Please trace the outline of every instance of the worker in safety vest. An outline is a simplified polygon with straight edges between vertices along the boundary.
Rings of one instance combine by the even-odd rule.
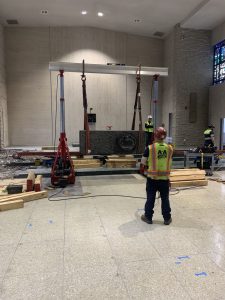
[[[214,133],[213,129],[215,128],[211,123],[206,130],[204,132],[204,147],[207,148],[214,148]]]
[[[151,144],[153,143],[154,135],[154,126],[152,120],[152,116],[150,115],[148,115],[148,119],[145,123],[145,143],[146,147]]]
[[[154,212],[154,208],[156,193],[158,190],[160,193],[162,203],[161,207],[165,225],[169,225],[172,221],[171,215],[171,211],[169,199],[169,193],[170,185],[169,178],[172,160],[173,149],[172,146],[165,143],[164,140],[166,137],[166,130],[162,127],[158,127],[155,133],[155,142],[151,145],[146,148],[141,161],[141,165],[140,170],[143,174],[145,164],[148,165],[147,176],[147,183],[146,187],[147,195],[147,200],[145,206],[145,214],[141,216],[142,221],[152,225],[152,219]]]

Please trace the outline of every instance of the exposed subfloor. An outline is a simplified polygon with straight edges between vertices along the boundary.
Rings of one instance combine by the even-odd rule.
[[[225,299],[225,184],[209,181],[210,186],[181,191],[175,195],[171,195],[173,222],[170,226],[163,225],[159,201],[157,199],[153,226],[143,223],[140,219],[145,201],[145,178],[137,174],[127,175],[95,176],[78,177],[75,189],[64,190],[64,196],[70,197],[82,194],[89,198],[55,201],[39,200],[25,204],[25,208],[0,213],[0,299],[47,299],[144,299],[155,300],[206,299],[215,300]],[[106,195],[119,195],[114,197]],[[131,197],[143,197],[142,199]]]

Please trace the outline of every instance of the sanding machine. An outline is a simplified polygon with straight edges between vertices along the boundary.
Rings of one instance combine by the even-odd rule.
[[[74,184],[75,182],[75,172],[73,162],[70,155],[69,150],[67,143],[66,133],[65,130],[65,111],[64,88],[64,71],[60,69],[60,75],[59,73],[60,81],[60,135],[58,148],[53,165],[52,164],[51,177],[51,181],[52,185],[57,186],[64,187],[68,184]]]

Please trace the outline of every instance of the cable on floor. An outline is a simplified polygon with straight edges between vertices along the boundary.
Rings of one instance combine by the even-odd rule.
[[[142,199],[146,200],[146,197],[141,197],[128,195],[116,194],[107,194],[93,195],[87,196],[87,193],[82,194],[78,195],[71,195],[72,197],[63,196],[52,198],[55,196],[61,193],[65,188],[62,188],[54,194],[48,197],[48,200],[51,201],[60,201],[64,200],[81,199],[91,198],[102,197],[119,197],[137,199]],[[173,193],[170,192],[170,195],[175,195],[179,193],[181,191],[176,189],[175,188],[175,192]],[[160,198],[160,194],[159,193],[158,196],[155,198],[158,199]]]

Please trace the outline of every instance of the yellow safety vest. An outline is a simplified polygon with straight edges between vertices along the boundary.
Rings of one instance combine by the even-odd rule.
[[[206,129],[204,132],[204,136],[205,140],[211,140],[211,136],[213,133],[212,129]]]
[[[172,160],[173,148],[169,145],[163,142],[161,143],[156,142],[149,146],[149,150],[148,167],[147,177],[157,180],[168,180],[169,178]]]
[[[148,126],[150,126],[150,128],[145,128],[145,132],[153,133],[154,129],[153,122],[150,122],[148,121],[144,123]]]

